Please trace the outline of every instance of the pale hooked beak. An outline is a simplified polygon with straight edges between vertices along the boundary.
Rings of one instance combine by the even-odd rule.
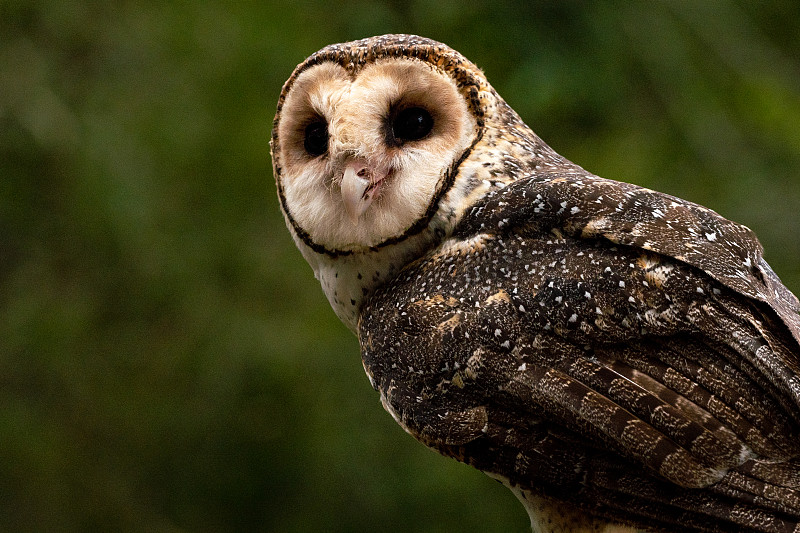
[[[360,217],[370,205],[377,191],[377,187],[388,173],[379,171],[362,160],[354,160],[347,164],[341,183],[341,192],[345,210],[354,225],[357,225]]]

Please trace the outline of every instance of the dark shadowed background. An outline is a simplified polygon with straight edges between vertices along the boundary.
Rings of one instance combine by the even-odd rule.
[[[335,4],[326,0],[289,3],[97,2],[3,1],[0,17],[0,529],[11,531],[294,532],[524,532],[529,521],[511,493],[484,475],[432,453],[405,434],[382,409],[361,368],[357,341],[337,320],[289,236],[278,208],[267,145],[280,87],[297,63],[324,45],[389,32],[417,33],[448,43],[484,69],[494,86],[538,133],[559,152],[601,176],[637,183],[696,201],[754,229],[765,246],[767,259],[791,290],[800,291],[800,5],[789,1],[487,3],[385,1]]]

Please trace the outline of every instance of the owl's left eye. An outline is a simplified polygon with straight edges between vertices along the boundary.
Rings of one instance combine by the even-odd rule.
[[[414,141],[422,139],[429,134],[433,127],[434,120],[428,111],[420,107],[411,107],[402,110],[393,118],[391,126],[393,136],[395,141],[399,143],[407,141]]]
[[[328,146],[328,136],[327,123],[321,120],[317,120],[309,124],[305,127],[304,147],[308,154],[315,156],[320,156],[327,152]]]

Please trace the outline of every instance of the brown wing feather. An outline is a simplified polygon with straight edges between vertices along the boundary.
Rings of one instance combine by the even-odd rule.
[[[600,178],[583,171],[552,174],[545,173],[519,180],[504,189],[494,192],[472,210],[481,214],[467,219],[460,227],[461,234],[471,234],[483,227],[492,231],[524,228],[547,231],[558,228],[575,237],[601,237],[615,243],[653,251],[697,267],[719,282],[741,294],[768,304],[790,330],[796,341],[800,342],[800,302],[780,281],[763,258],[763,249],[750,229],[720,216],[712,210],[685,200],[631,184]],[[794,355],[795,371],[800,367],[798,356]]]
[[[627,517],[632,523],[669,530],[676,524],[699,531],[800,531],[800,510],[797,506],[800,452],[800,411],[793,384],[798,343],[779,303],[770,302],[760,286],[741,291],[744,278],[718,271],[720,267],[684,256],[679,260],[628,246],[583,228],[489,218],[483,212],[481,220],[466,221],[456,237],[410,267],[372,297],[361,315],[360,334],[364,364],[385,402],[410,433],[439,451],[506,479],[514,486],[578,505],[600,516]],[[755,240],[741,244],[744,256],[760,262],[760,249]],[[518,212],[511,196],[506,197],[509,214]]]

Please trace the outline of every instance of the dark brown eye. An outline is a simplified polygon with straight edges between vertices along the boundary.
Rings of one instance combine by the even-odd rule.
[[[328,146],[328,136],[327,123],[322,120],[318,120],[309,124],[305,130],[304,147],[308,154],[315,156],[320,156],[327,152]]]
[[[425,109],[418,107],[410,107],[399,112],[395,117],[392,123],[392,131],[395,141],[399,143],[410,141],[415,141],[423,138],[429,134],[433,127],[433,119],[430,114]]]

